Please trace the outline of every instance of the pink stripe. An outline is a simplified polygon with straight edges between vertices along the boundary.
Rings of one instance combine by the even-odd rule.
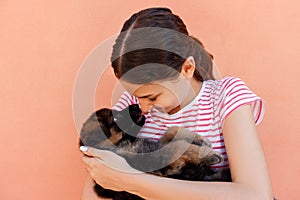
[[[230,77],[232,78],[227,79],[222,83],[222,90],[219,93],[219,95],[224,93],[224,90],[226,90],[234,84],[238,82],[242,82],[240,81],[242,80],[234,78]],[[217,106],[215,107],[221,107],[221,110],[223,106],[222,105],[220,106],[221,103],[223,103],[225,102],[220,100],[222,100],[221,97],[219,101],[217,101]],[[243,84],[238,84],[244,86],[246,85]],[[234,80],[233,82],[231,81]],[[225,82],[225,85],[223,85],[224,84]]]
[[[239,95],[229,101],[225,104],[223,108],[220,109],[223,111],[223,109],[229,110],[230,108],[235,106],[236,104],[238,105],[240,105],[236,103],[246,99],[250,99],[256,97],[254,96],[247,96],[243,98],[239,99],[237,99],[237,97],[244,96],[244,94],[240,94],[242,95]],[[226,107],[228,108],[225,108]]]
[[[213,129],[201,130],[197,130],[194,132],[201,134],[215,131],[222,130],[219,128],[215,128],[217,129]],[[221,134],[217,134],[215,135],[210,136],[206,136],[204,137],[209,137],[213,138],[214,137],[221,136]]]
[[[117,104],[116,104],[113,109],[118,110],[122,110],[124,108],[121,107]]]
[[[246,91],[242,93],[237,95],[237,96],[244,95],[249,95],[253,96],[253,93],[248,90],[245,88],[241,88],[239,89],[238,89],[229,93],[228,92],[228,97],[236,97],[235,94],[241,91]]]
[[[238,82],[240,82],[240,80],[238,79],[232,78],[228,78],[230,79],[225,79],[225,80],[222,84],[222,89],[219,94],[223,94],[224,92],[224,90],[226,90],[234,84]],[[223,84],[223,83],[225,83],[224,87]],[[232,82],[230,81],[235,80]]]
[[[165,128],[161,128],[146,126],[144,126],[143,129],[146,129],[146,128],[152,130],[156,131],[167,130]],[[141,130],[143,131],[145,130]]]
[[[220,139],[222,140],[211,141],[212,144],[219,143],[225,142],[224,141],[224,139]],[[205,136],[206,138],[208,137],[206,136]],[[219,134],[219,136],[220,136],[220,135]]]
[[[119,99],[124,101],[127,102],[128,102],[129,98],[127,98],[124,96],[123,96]]]
[[[236,100],[238,99],[232,99],[236,101],[231,102],[231,104],[226,104],[227,108],[226,110],[230,110],[230,108],[235,109],[238,107],[239,107],[240,104],[237,104],[243,100],[245,100],[253,98],[254,97],[245,97],[240,99]],[[249,101],[241,104],[249,103],[247,104],[254,102],[258,100],[251,100]]]
[[[222,168],[226,168],[229,167],[229,164],[224,164],[226,165],[215,166],[211,166],[211,168],[218,169]]]
[[[194,115],[185,116],[181,116],[174,118],[166,118],[162,116],[154,116],[157,118],[164,120],[177,120],[185,118],[193,117],[197,117],[199,115],[197,114],[192,114]]]
[[[125,96],[128,98],[126,99],[132,99],[132,97],[129,93],[125,92],[123,93],[124,95]]]
[[[211,120],[213,118],[207,118],[205,119],[188,120],[184,120],[180,121],[169,122],[165,121],[167,122],[163,122],[163,124],[175,124],[173,123],[178,124],[193,123],[200,122],[198,121],[203,121],[203,122]],[[201,124],[201,126],[211,125],[213,124],[209,123],[207,124]]]
[[[238,83],[240,84],[234,85],[235,86],[231,88],[228,92],[228,94],[233,94],[240,90],[247,90],[246,86],[244,84]],[[243,87],[241,88],[237,90],[236,91],[237,87],[238,87],[241,86]]]
[[[208,135],[204,136],[208,138],[213,138],[222,136],[224,134],[221,133],[217,133],[219,134]],[[219,128],[217,129],[213,130],[215,131],[218,130],[222,130]]]
[[[225,146],[223,145],[221,146],[217,146],[211,147],[215,150],[216,149],[225,149]]]
[[[128,106],[126,105],[121,101],[117,103],[121,104],[123,106],[122,109],[124,109]]]
[[[259,102],[259,108],[258,112],[259,112],[256,120],[255,121],[256,124],[259,120],[261,115],[262,109],[262,104],[263,103]]]
[[[221,84],[224,85],[222,84],[225,83],[224,86],[224,88],[228,88],[234,84],[241,81],[240,79],[232,77],[228,77],[230,78],[224,79],[224,82]]]
[[[196,117],[200,115],[200,116],[211,115],[212,113],[213,112],[209,112],[207,113],[200,113],[200,114],[198,113],[191,115],[186,116],[184,115],[174,118],[166,118],[162,116],[158,116],[158,115],[154,117],[164,120],[175,120],[173,121],[186,118]],[[194,110],[190,110],[183,113],[187,113],[192,111],[196,111]],[[205,117],[204,119],[200,119],[202,120],[206,120]],[[206,118],[209,119],[213,119],[211,118]]]
[[[231,110],[230,109],[230,113],[229,111],[223,118],[222,121],[232,112],[239,107],[244,106],[242,105],[247,105],[256,101],[256,100],[252,102],[247,102],[237,105],[237,107],[236,107]]]

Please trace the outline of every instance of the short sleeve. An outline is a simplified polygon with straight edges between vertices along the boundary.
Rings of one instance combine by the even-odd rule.
[[[129,106],[130,105],[134,104],[138,104],[138,99],[126,91],[121,95],[121,96],[118,101],[112,108],[114,110],[122,110]]]
[[[263,100],[249,89],[246,85],[241,79],[232,77],[227,77],[222,80],[221,93],[221,103],[220,114],[221,122],[223,123],[225,118],[233,111],[239,107],[243,105],[250,104],[252,108],[255,124],[257,125],[262,121],[264,113],[265,108]]]

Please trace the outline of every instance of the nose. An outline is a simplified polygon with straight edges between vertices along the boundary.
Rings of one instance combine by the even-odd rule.
[[[145,114],[149,112],[149,110],[151,110],[153,106],[153,104],[152,104],[146,100],[140,99],[139,100],[140,107],[142,111],[142,114]]]

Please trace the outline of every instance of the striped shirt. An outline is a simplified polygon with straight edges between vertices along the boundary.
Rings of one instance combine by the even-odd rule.
[[[232,77],[226,77],[219,80],[210,80],[204,81],[201,89],[198,95],[190,103],[174,114],[162,113],[153,108],[146,116],[146,121],[139,134],[139,136],[158,140],[170,126],[179,126],[204,136],[209,139],[214,150],[219,151],[224,157],[224,161],[211,167],[217,168],[229,166],[223,137],[222,126],[225,118],[233,111],[239,107],[246,104],[250,104],[252,107],[254,119],[256,124],[260,123],[263,117],[264,111],[264,105],[262,99],[252,92],[241,79]],[[127,92],[124,92],[117,103],[116,103],[112,109],[121,110],[132,104],[138,104],[138,99]]]

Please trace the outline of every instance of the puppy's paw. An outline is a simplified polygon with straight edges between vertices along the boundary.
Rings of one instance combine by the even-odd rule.
[[[208,156],[205,160],[206,163],[210,165],[212,165],[220,163],[223,161],[223,157],[220,153],[216,152],[212,153],[214,154]]]
[[[207,146],[201,146],[199,149],[199,157],[201,161],[208,165],[212,165],[217,164],[223,161],[223,156],[218,152],[213,150],[211,147]]]

